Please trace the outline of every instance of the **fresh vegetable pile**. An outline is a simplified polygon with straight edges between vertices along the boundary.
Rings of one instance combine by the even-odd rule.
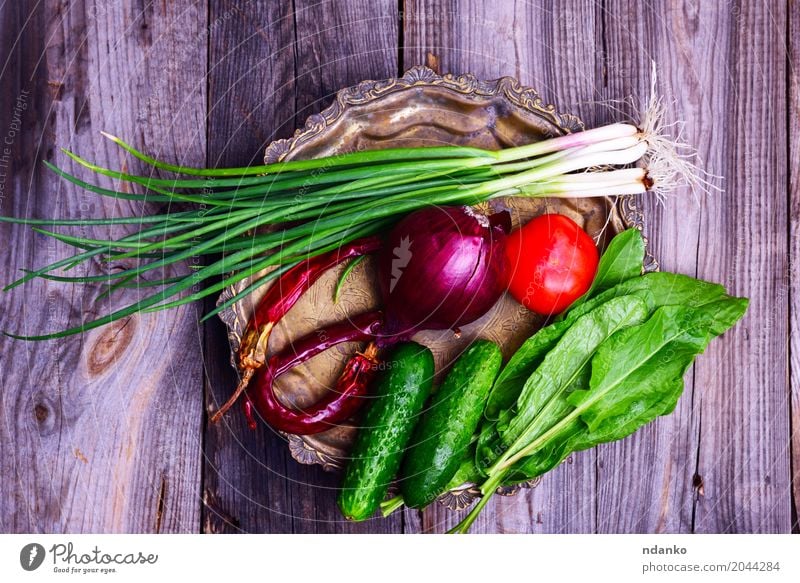
[[[399,478],[402,496],[383,503],[386,514],[404,503],[422,508],[448,489],[467,483],[477,484],[483,497],[453,532],[466,532],[498,487],[529,480],[551,470],[573,452],[626,437],[650,421],[673,410],[683,389],[683,374],[713,338],[725,332],[743,316],[749,301],[727,295],[724,287],[677,274],[658,272],[641,275],[644,247],[640,231],[631,228],[614,238],[602,258],[590,289],[552,323],[529,338],[500,371],[498,349],[486,341],[475,342],[455,364],[419,422],[412,445],[406,451]],[[399,464],[398,457],[408,443],[408,419],[417,409],[401,412],[403,433],[388,434],[387,425],[372,425],[373,410],[386,405],[379,400],[368,409],[355,452],[370,452],[370,457],[353,458],[345,478],[340,504],[345,515],[360,520],[372,514]],[[382,417],[392,429],[401,422]],[[352,500],[359,500],[358,512],[352,511]]]

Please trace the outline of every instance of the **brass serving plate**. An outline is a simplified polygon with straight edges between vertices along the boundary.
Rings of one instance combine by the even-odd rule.
[[[544,104],[536,91],[509,77],[484,82],[471,75],[439,75],[427,67],[414,67],[399,78],[365,82],[339,91],[332,105],[320,113],[311,116],[292,138],[275,141],[266,148],[265,162],[326,156],[355,150],[407,146],[455,144],[494,149],[523,144],[583,129],[583,124],[576,116],[557,112],[554,106]],[[300,300],[271,335],[270,350],[279,350],[293,339],[378,305],[373,266],[367,259],[350,274],[338,304],[334,305],[331,296],[342,266],[326,274]],[[414,338],[434,352],[438,375],[450,361],[478,336],[500,343],[506,358],[542,324],[542,319],[527,311],[509,297],[504,297],[487,315],[456,333],[451,332],[422,332]],[[616,233],[629,226],[643,227],[643,217],[632,197],[553,200],[504,199],[491,205],[511,209],[515,226],[546,211],[562,213],[577,221],[602,246]],[[354,345],[343,345],[320,355],[278,379],[276,391],[284,402],[301,407],[313,403],[333,384],[348,357],[358,348]],[[326,470],[339,469],[354,436],[354,427],[344,426],[320,434],[308,436],[286,435],[292,456],[302,464],[320,464]],[[234,366],[241,335],[253,309],[265,291],[266,286],[219,314],[228,328]],[[468,485],[439,499],[451,509],[468,505],[478,494]],[[222,292],[219,301],[224,301],[250,283],[249,278]],[[650,259],[644,269],[656,269],[655,261]],[[506,494],[515,492],[518,487],[502,490]]]

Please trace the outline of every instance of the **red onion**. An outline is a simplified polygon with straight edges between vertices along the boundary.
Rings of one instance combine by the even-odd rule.
[[[378,255],[379,280],[384,301],[386,318],[382,345],[409,338],[418,330],[444,330],[469,324],[483,315],[493,306],[505,290],[508,265],[503,249],[503,242],[510,227],[510,214],[505,211],[486,217],[468,207],[432,207],[411,213],[395,226]]]

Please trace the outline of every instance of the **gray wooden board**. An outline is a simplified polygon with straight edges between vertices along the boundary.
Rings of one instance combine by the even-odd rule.
[[[601,70],[602,100],[626,96],[634,97],[632,105],[622,107],[629,115],[642,108],[648,98],[652,61],[656,62],[659,93],[671,103],[667,123],[690,116],[687,139],[698,146],[709,170],[719,172],[720,152],[709,141],[714,117],[697,115],[718,105],[722,97],[714,86],[716,78],[708,73],[724,65],[725,53],[714,46],[714,26],[693,27],[693,18],[677,12],[663,18],[657,8],[630,2],[607,4],[602,17],[603,44]],[[655,422],[624,441],[599,447],[597,466],[599,532],[691,532],[695,493],[693,482],[696,463],[699,417],[694,398],[694,374],[686,374],[684,393],[674,413]],[[654,255],[659,258],[663,269],[697,276],[697,260],[700,219],[706,206],[715,203],[713,199],[695,200],[687,189],[682,189],[665,206],[651,200],[643,201],[647,219],[647,231]],[[712,22],[717,16],[712,9],[702,15],[704,21]],[[693,53],[703,53],[704,59],[693,60]],[[615,115],[613,111],[606,111],[607,119]],[[694,91],[682,90],[688,84]]]
[[[198,532],[202,410],[198,391],[201,369],[196,307],[136,317],[82,335],[43,343],[27,343],[0,336],[3,392],[0,414],[1,531],[70,532]],[[105,165],[143,171],[98,133],[104,129],[123,135],[170,161],[202,165],[205,155],[205,48],[189,42],[204,25],[205,8],[182,0],[133,12],[102,3],[5,2],[0,9],[3,35],[2,129],[8,137],[15,123],[22,127],[12,138],[13,162],[5,182],[1,213],[25,217],[86,217],[152,212],[155,207],[97,197],[61,181],[41,165],[43,159],[77,170],[57,148],[68,147]],[[57,330],[137,300],[137,290],[126,290],[96,304],[102,285],[78,287],[35,281],[2,296],[1,329],[25,334]],[[2,274],[8,282],[24,267],[40,266],[67,255],[69,249],[27,228],[0,223],[0,239],[11,253],[2,253]],[[80,227],[82,236],[108,236],[109,228]],[[92,263],[93,272],[120,269],[125,265]],[[24,96],[27,108],[16,106]]]
[[[724,204],[708,205],[702,221],[698,271],[701,276],[725,283],[734,293],[751,297],[747,316],[723,342],[712,345],[695,369],[695,383],[700,394],[701,426],[697,474],[702,477],[705,493],[695,510],[695,532],[788,532],[791,527],[789,432],[790,398],[788,380],[788,283],[787,214],[786,57],[786,6],[780,3],[743,3],[728,25],[728,90],[725,102],[725,137],[721,145],[727,195]]]
[[[329,103],[335,90],[363,79],[390,77],[415,64],[435,64],[441,72],[471,72],[486,79],[509,74],[538,89],[545,100],[593,125],[619,119],[610,100],[634,95],[636,104],[648,93],[652,59],[669,106],[668,121],[684,120],[686,141],[696,144],[714,183],[726,190],[696,201],[684,190],[663,205],[646,200],[647,234],[663,268],[722,282],[752,302],[745,320],[704,354],[686,378],[686,390],[675,412],[623,441],[573,456],[529,492],[491,502],[473,532],[780,532],[797,531],[800,470],[800,324],[798,319],[800,232],[798,52],[796,36],[800,11],[796,1],[709,3],[606,1],[479,2],[475,0],[305,2],[179,0],[167,3],[61,2],[0,4],[0,140],[13,133],[11,157],[0,161],[0,213],[26,217],[99,216],[143,211],[135,203],[102,199],[57,180],[38,163],[45,158],[77,171],[57,150],[64,145],[106,166],[143,170],[98,134],[108,130],[167,160],[193,165],[243,165],[259,161],[268,142],[285,136]],[[442,532],[460,516],[437,506],[355,525],[342,522],[334,503],[338,476],[293,461],[282,438],[261,428],[251,433],[236,409],[218,426],[207,425],[207,413],[224,401],[236,383],[223,326],[215,320],[199,326],[197,317],[204,306],[142,316],[71,338],[35,345],[1,337],[0,532]],[[33,282],[0,297],[0,329],[21,332],[51,331],[136,300],[138,291],[129,289],[96,306],[102,287]],[[0,223],[2,272],[7,282],[23,267],[38,266],[66,255],[68,248],[27,228]],[[80,234],[106,236],[110,229],[84,227]]]
[[[800,68],[800,43],[796,35],[790,35],[787,41],[789,48],[789,67],[787,71],[789,95],[787,133],[790,146],[787,167],[790,174],[790,181],[787,196],[789,203],[789,221],[788,225],[790,270],[789,275],[789,308],[790,320],[789,353],[791,358],[789,374],[792,399],[790,424],[791,434],[791,459],[793,495],[792,500],[792,527],[794,533],[800,533],[800,523],[798,519],[798,508],[800,504],[800,138]],[[789,21],[789,30],[796,30],[800,25],[800,4],[795,0],[791,0],[788,7]]]
[[[208,66],[208,164],[214,166],[259,164],[267,143],[290,132],[294,124],[292,106],[294,99],[294,33],[293,18],[290,3],[252,2],[241,10],[236,2],[209,3]],[[288,454],[280,439],[263,431],[253,432],[248,429],[238,406],[216,425],[207,425],[205,430],[203,498],[205,502],[202,532],[292,532],[291,485],[287,480]],[[217,319],[205,326],[206,406],[211,412],[227,399],[238,381],[230,366],[229,349],[224,328]]]

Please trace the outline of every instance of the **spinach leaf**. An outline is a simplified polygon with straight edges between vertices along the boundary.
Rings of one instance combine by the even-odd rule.
[[[540,429],[545,428],[551,416],[558,416],[563,408],[559,396],[571,388],[599,345],[617,331],[644,321],[649,313],[647,303],[632,294],[609,300],[576,320],[563,334],[554,347],[544,357],[540,365],[525,383],[513,411],[508,408],[496,422],[484,422],[476,451],[476,462],[479,469],[486,470],[500,453],[515,453],[514,447],[534,437]]]
[[[513,405],[516,401],[526,380],[541,363],[546,354],[552,349],[572,323],[572,321],[565,321],[550,325],[538,331],[524,342],[502,369],[491,390],[484,411],[484,416],[488,419],[498,419],[500,413]]]
[[[508,409],[517,401],[525,382],[539,366],[547,353],[552,350],[566,330],[581,316],[595,309],[610,299],[627,295],[635,295],[645,301],[650,311],[664,305],[683,305],[699,307],[726,297],[724,286],[695,279],[684,275],[660,272],[654,272],[627,280],[599,294],[593,298],[569,310],[563,320],[543,328],[523,343],[502,370],[497,379],[488,398],[485,413],[486,419],[495,420],[499,418],[501,411]]]
[[[640,296],[647,301],[651,310],[667,305],[686,305],[694,307],[699,307],[726,297],[726,289],[721,285],[707,282],[684,275],[664,272],[651,272],[635,278],[627,280],[603,292],[580,306],[570,310],[567,320],[577,316],[612,298],[632,294],[644,294]]]
[[[727,297],[698,307],[672,305],[658,308],[646,322],[623,330],[613,335],[599,347],[591,362],[591,376],[585,388],[574,390],[564,395],[561,411],[566,411],[559,420],[552,419],[546,431],[540,432],[523,447],[518,449],[518,454],[531,453],[514,465],[505,482],[514,482],[530,479],[555,467],[570,453],[626,437],[658,416],[671,413],[683,390],[683,376],[697,355],[701,353],[712,339],[732,326],[743,316],[749,302],[743,298]]]
[[[748,304],[747,299],[730,297],[699,308],[691,308],[683,306],[670,306],[659,308],[645,324],[621,332],[599,349],[592,362],[592,373],[589,390],[573,392],[568,399],[591,431],[596,431],[604,420],[624,412],[638,399],[650,397],[668,404],[665,414],[671,412],[674,408],[683,386],[683,376],[697,355],[703,352],[713,337],[732,326],[743,316]],[[636,429],[623,428],[624,436]]]

